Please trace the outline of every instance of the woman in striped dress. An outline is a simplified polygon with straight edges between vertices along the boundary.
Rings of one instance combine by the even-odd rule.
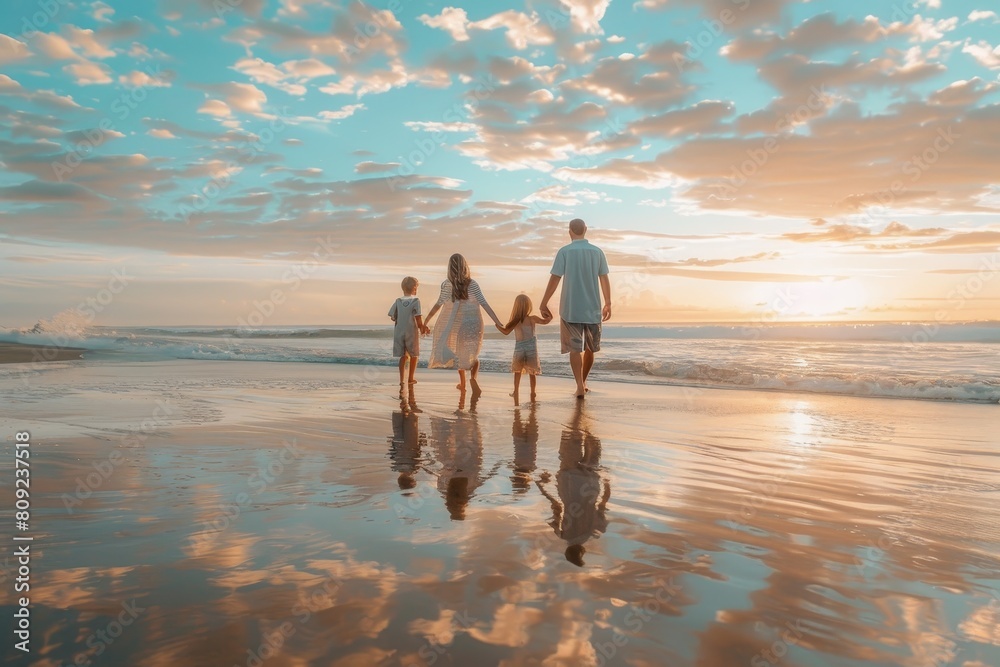
[[[481,306],[498,327],[501,323],[483,295],[477,282],[472,279],[468,263],[462,255],[456,253],[449,259],[448,278],[441,285],[439,298],[424,321],[427,326],[440,309],[442,316],[434,328],[432,353],[429,362],[429,368],[452,368],[458,370],[460,381],[456,388],[464,392],[466,387],[466,371],[470,372],[470,381],[474,394],[482,393],[477,380],[479,365],[479,356],[484,330]]]

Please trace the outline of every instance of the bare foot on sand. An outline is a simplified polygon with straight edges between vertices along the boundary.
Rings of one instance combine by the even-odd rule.
[[[476,378],[470,378],[470,382],[472,389],[472,393],[474,397],[482,394],[481,388]]]
[[[537,393],[533,392],[530,394],[530,398],[531,402],[535,402],[537,400],[536,398],[536,394]]]

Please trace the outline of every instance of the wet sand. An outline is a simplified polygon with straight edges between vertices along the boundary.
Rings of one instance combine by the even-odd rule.
[[[227,362],[83,363],[26,376],[0,371],[0,430],[31,430],[33,527],[32,616],[36,664],[55,667],[82,657],[103,665],[564,665],[993,667],[1000,664],[1000,456],[996,406],[595,383],[586,402],[573,400],[571,381],[541,377],[538,404],[512,405],[508,375],[483,376],[484,396],[460,401],[453,373],[420,371],[418,384],[400,400],[393,370],[331,365]],[[3,614],[12,609],[11,587],[3,586]],[[4,438],[4,460],[12,460],[10,438]]]
[[[63,347],[30,345],[15,343],[0,342],[0,364],[63,361],[81,359],[84,349]]]

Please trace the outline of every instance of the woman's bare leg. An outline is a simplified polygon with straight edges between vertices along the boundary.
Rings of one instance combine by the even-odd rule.
[[[465,369],[460,369],[458,370],[460,381],[456,388],[463,392],[464,392],[466,388],[466,384]]]
[[[471,375],[470,380],[474,396],[481,394],[481,389],[478,383],[477,379],[479,368],[479,361],[478,359],[473,363],[470,374]]]
[[[530,391],[531,389],[530,398],[533,403],[536,399],[536,375],[532,373],[529,377],[530,383]]]

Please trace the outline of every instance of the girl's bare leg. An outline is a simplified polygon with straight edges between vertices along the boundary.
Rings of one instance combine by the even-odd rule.
[[[400,385],[404,384],[404,379],[405,367],[408,355],[404,354],[399,358],[399,373]]]
[[[416,384],[415,376],[415,372],[417,367],[418,358],[412,356],[410,357],[409,372],[409,384]]]
[[[519,387],[521,379],[521,373],[513,373],[514,387],[514,391],[510,395],[515,398],[515,402],[517,402],[519,395]]]
[[[536,375],[532,373],[529,377],[531,393],[530,394],[531,401],[534,402],[536,399]]]

